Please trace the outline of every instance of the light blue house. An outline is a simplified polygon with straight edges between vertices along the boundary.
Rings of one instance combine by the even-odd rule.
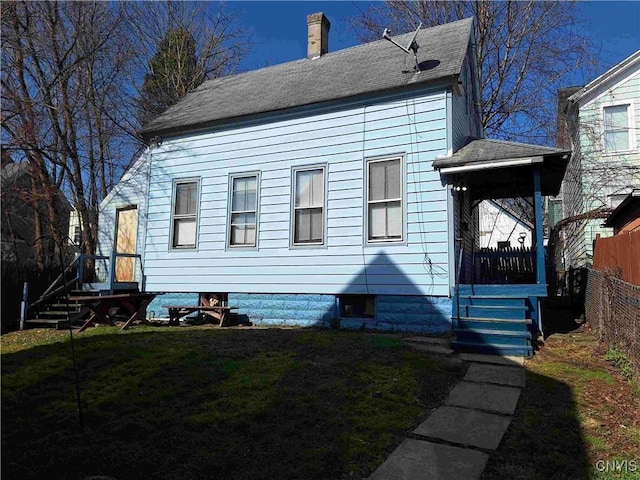
[[[146,291],[170,292],[196,304],[199,295],[218,295],[256,325],[328,325],[338,321],[342,327],[443,334],[464,326],[459,306],[463,266],[473,267],[474,234],[468,227],[474,196],[460,194],[458,180],[473,178],[468,172],[481,167],[481,177],[494,168],[503,172],[525,167],[532,196],[543,194],[549,164],[562,179],[565,152],[533,146],[500,143],[500,159],[476,158],[470,167],[463,151],[486,145],[481,131],[473,20],[468,19],[418,31],[411,33],[327,54],[329,22],[322,14],[308,15],[309,58],[206,82],[149,124],[141,132],[151,145],[102,206],[100,218],[100,254],[111,258],[119,237],[117,220],[127,211],[136,210],[135,253],[139,256],[131,280],[139,282]],[[496,347],[501,353],[531,353],[529,326],[540,324],[535,305],[522,305],[520,343],[506,343],[512,350]],[[545,290],[543,277],[537,279],[522,301]],[[168,294],[157,298],[153,313],[160,316],[163,304],[175,303]],[[493,344],[493,340],[478,337],[467,342]],[[525,150],[527,163],[513,159]],[[415,46],[406,52],[395,44]],[[499,194],[514,192],[504,187]]]

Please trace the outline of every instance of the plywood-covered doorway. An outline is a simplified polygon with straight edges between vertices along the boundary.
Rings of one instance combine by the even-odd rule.
[[[117,210],[115,253],[136,254],[137,223],[137,206],[131,206]],[[135,258],[131,257],[117,257],[115,267],[115,282],[134,282]]]

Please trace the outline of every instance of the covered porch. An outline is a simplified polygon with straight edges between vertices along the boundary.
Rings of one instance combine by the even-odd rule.
[[[523,355],[527,356],[533,354],[532,341],[544,330],[540,310],[540,299],[547,296],[547,280],[544,235],[543,196],[558,195],[571,152],[565,150],[519,143],[484,139],[473,139],[452,156],[438,159],[433,164],[451,189],[455,238],[455,274],[453,323],[459,349],[490,353]],[[487,221],[480,207],[485,202],[491,202],[512,221],[500,230],[497,221]]]

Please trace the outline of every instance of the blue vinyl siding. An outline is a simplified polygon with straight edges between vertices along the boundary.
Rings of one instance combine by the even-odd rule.
[[[146,192],[148,188],[149,166],[149,159],[148,152],[144,152],[129,170],[124,174],[123,178],[101,203],[98,221],[97,255],[110,256],[112,252],[115,239],[115,234],[117,210],[135,205],[137,209],[138,225],[136,243],[136,253],[142,253],[144,248],[146,217]],[[98,261],[96,265],[97,273],[101,276],[106,275],[108,267],[108,261]],[[134,273],[134,280],[140,282],[141,278],[140,263],[136,261],[136,267]],[[166,202],[171,202],[171,184],[169,184]]]
[[[396,295],[448,295],[448,231],[446,189],[431,164],[436,157],[447,153],[446,95],[443,91],[410,98],[391,97],[372,104],[355,104],[333,111],[312,110],[304,117],[274,117],[261,122],[165,140],[154,152],[152,172],[150,178],[145,264],[148,290],[179,292],[215,291],[236,293],[337,295],[343,293],[362,293]],[[406,175],[404,179],[405,242],[400,244],[365,245],[363,216],[365,211],[364,168],[366,158],[403,155]],[[324,248],[298,246],[290,248],[292,168],[326,165],[326,240]],[[227,219],[228,175],[245,171],[260,172],[258,248],[253,250],[224,249],[228,232]],[[174,178],[201,177],[201,190],[197,250],[188,253],[168,250],[170,226],[170,189]]]

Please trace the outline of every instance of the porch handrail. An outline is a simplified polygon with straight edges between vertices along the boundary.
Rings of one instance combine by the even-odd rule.
[[[74,282],[79,280],[77,273],[75,277],[68,281],[64,282],[64,276],[71,270],[74,265],[78,262],[79,256],[76,256],[65,268],[61,274],[54,280],[40,297],[35,301],[28,306],[29,310],[36,306],[48,300],[53,297],[65,288],[65,287],[70,285]],[[65,283],[58,285],[62,281]]]
[[[109,285],[110,294],[114,294],[114,289],[113,287],[116,282],[116,263],[118,257],[125,258],[140,258],[141,278],[141,289],[144,290],[144,275],[142,269],[142,263],[140,254],[125,253],[112,252],[110,259]]]
[[[459,318],[460,316],[460,297],[459,293],[460,287],[460,278],[462,266],[463,238],[458,238],[455,240],[459,243],[458,254],[458,258],[456,276],[455,286],[456,306],[456,317]]]
[[[136,258],[140,260],[140,264],[141,284],[144,285],[144,274],[141,260],[143,255],[134,253],[123,253],[113,252],[111,256],[101,255],[82,255],[83,260],[80,265],[80,279],[82,280],[83,276],[82,275],[84,267],[84,260],[88,259],[99,260],[108,260],[108,272],[106,280],[109,286],[109,290],[113,290],[113,284],[116,283],[116,264],[117,258]]]

